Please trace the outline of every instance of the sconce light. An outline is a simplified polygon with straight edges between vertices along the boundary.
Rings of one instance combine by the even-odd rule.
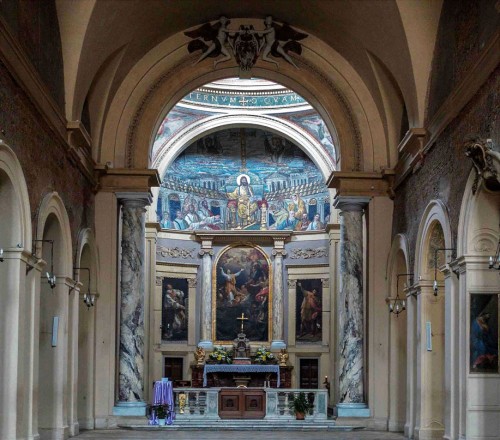
[[[88,271],[88,282],[87,291],[83,296],[83,301],[88,308],[93,307],[95,304],[96,295],[95,294],[91,294],[90,289],[90,285],[91,281],[90,276],[90,270],[89,268],[81,267],[73,267],[74,271],[79,270],[84,270]]]
[[[0,262],[4,262],[4,260],[3,256],[4,252],[3,248],[0,248]]]
[[[54,249],[54,240],[34,240],[34,244],[36,242],[45,242],[50,243],[51,247],[51,270],[50,272],[46,272],[46,277],[51,288],[54,289],[56,286],[56,277],[54,273],[53,262],[54,264],[54,255],[53,257]],[[34,257],[36,254],[35,250],[32,253]],[[35,249],[35,246],[33,244],[33,249]]]
[[[433,286],[434,296],[438,296],[438,291],[437,270],[437,253],[440,251],[456,251],[456,249],[454,248],[439,248],[434,250],[434,277]]]
[[[405,273],[401,274],[397,274],[396,296],[394,298],[390,298],[390,297],[386,299],[389,309],[390,313],[394,313],[398,317],[400,313],[406,310],[406,297],[401,298],[399,294],[399,278],[402,276],[412,276],[412,273]]]
[[[490,256],[489,259],[489,269],[495,269],[500,271],[500,236],[499,239],[497,246],[496,252],[494,256]]]

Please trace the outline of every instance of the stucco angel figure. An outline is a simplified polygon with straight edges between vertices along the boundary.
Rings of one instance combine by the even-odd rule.
[[[471,158],[477,174],[472,189],[474,194],[477,190],[480,178],[483,180],[484,186],[487,190],[495,192],[500,191],[500,153],[493,149],[492,141],[473,137],[465,142],[465,146],[466,150],[465,155]]]
[[[273,59],[269,57],[269,54],[277,58],[281,57],[298,69],[298,67],[287,53],[291,51],[300,55],[302,51],[302,47],[298,41],[307,37],[307,34],[296,31],[287,24],[279,25],[274,22],[272,16],[267,16],[264,21],[266,29],[263,31],[259,31],[259,36],[264,37],[260,50],[263,47],[261,58],[265,61],[275,64],[279,69],[279,63]]]
[[[277,358],[278,360],[279,366],[287,366],[287,362],[289,358],[286,348],[282,348],[280,352],[280,353],[277,354]]]
[[[232,58],[230,53],[226,46],[226,43],[231,32],[227,28],[230,22],[230,21],[227,17],[221,16],[218,22],[214,24],[206,23],[200,27],[192,31],[185,32],[185,36],[195,39],[188,44],[188,51],[191,53],[202,49],[202,56],[193,64],[197,64],[209,56],[212,57],[217,57],[222,54],[223,58],[214,61],[214,69],[218,63],[227,61]],[[206,42],[211,42],[208,44],[204,43]]]

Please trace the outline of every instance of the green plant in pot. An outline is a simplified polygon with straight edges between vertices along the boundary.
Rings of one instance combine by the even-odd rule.
[[[304,420],[305,414],[309,412],[312,406],[308,398],[304,392],[300,392],[297,394],[291,395],[289,398],[289,406],[290,410],[294,412],[297,420]]]
[[[167,415],[167,409],[166,405],[156,405],[155,408],[156,414],[158,421],[159,425],[163,426],[164,425],[166,424],[165,419]]]

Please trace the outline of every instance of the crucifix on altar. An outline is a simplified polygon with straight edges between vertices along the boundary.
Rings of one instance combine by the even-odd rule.
[[[244,335],[244,321],[249,319],[245,317],[244,312],[243,314],[242,312],[241,317],[236,318],[237,320],[241,320],[241,326],[240,333],[243,333]]]
[[[237,320],[241,321],[241,326],[240,331],[237,338],[233,342],[235,356],[232,363],[239,364],[251,364],[250,355],[250,349],[249,340],[244,332],[244,322],[249,319],[242,312],[241,316],[236,318]]]

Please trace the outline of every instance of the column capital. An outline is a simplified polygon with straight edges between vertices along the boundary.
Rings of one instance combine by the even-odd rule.
[[[361,196],[349,196],[349,197],[337,195],[334,199],[333,204],[334,207],[344,212],[347,211],[354,212],[359,211],[363,211],[371,199],[371,197]]]
[[[150,191],[146,192],[116,192],[115,194],[120,203],[120,204],[124,205],[140,207],[144,207],[150,205],[152,201],[152,197]]]
[[[152,187],[160,187],[161,181],[157,169],[139,169],[117,168],[107,165],[98,164],[95,168],[99,183],[98,187],[99,191],[112,192],[118,193],[121,192],[125,193],[130,192],[145,192],[149,193]]]

